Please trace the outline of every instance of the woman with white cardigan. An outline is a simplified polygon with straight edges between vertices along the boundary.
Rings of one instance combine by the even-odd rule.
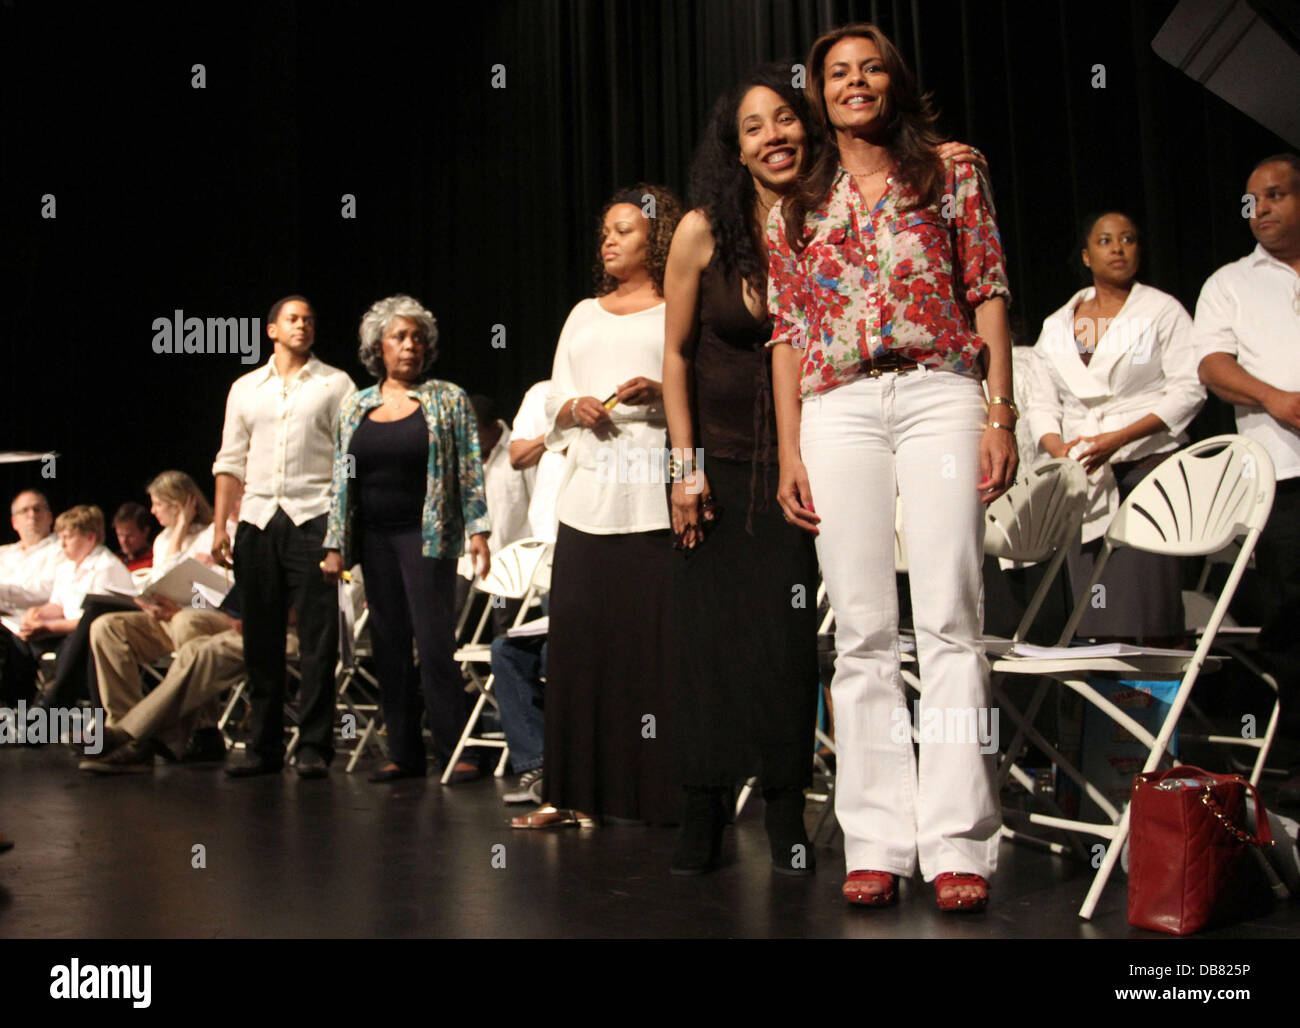
[[[1176,298],[1136,281],[1139,258],[1138,231],[1131,217],[1114,211],[1086,218],[1081,236],[1081,259],[1094,282],[1046,319],[1034,350],[1032,400],[1027,415],[1035,437],[1051,457],[1072,456],[1083,464],[1091,485],[1080,543],[1070,555],[1070,578],[1076,591],[1088,583],[1102,538],[1122,499],[1156,466],[1187,441],[1184,432],[1205,400],[1191,344],[1192,319]],[[1166,640],[1183,632],[1179,561],[1127,548],[1115,552],[1078,630],[1082,636]]]

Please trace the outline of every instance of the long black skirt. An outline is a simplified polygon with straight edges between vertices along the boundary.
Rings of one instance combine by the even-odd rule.
[[[591,814],[661,823],[677,822],[681,806],[674,778],[672,738],[675,723],[670,684],[673,662],[669,623],[672,548],[670,531],[611,535],[590,535],[562,523],[558,530],[552,574],[544,732],[544,797],[549,803]]]
[[[1167,638],[1185,631],[1185,618],[1181,592],[1182,564],[1180,558],[1152,553],[1124,546],[1111,554],[1099,584],[1077,628],[1079,637]],[[1103,542],[1098,539],[1081,546],[1077,541],[1067,556],[1070,582],[1075,599],[1089,582]],[[1170,453],[1159,453],[1140,461],[1114,465],[1120,499],[1126,498],[1146,476],[1168,457]]]
[[[810,785],[818,693],[817,610],[818,566],[812,537],[786,522],[774,497],[761,509],[750,510],[751,464],[712,458],[704,470],[720,513],[702,544],[677,556],[673,580],[673,624],[677,648],[677,726],[679,782],[692,786],[728,786],[756,775],[765,788],[801,788]]]

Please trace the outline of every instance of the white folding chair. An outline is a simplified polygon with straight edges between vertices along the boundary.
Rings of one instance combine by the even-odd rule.
[[[1200,710],[1193,699],[1188,701],[1188,710],[1207,730],[1201,734],[1180,729],[1180,738],[1226,747],[1228,759],[1234,771],[1248,775],[1251,783],[1257,785],[1263,774],[1286,775],[1286,771],[1265,767],[1265,760],[1275,738],[1281,714],[1278,683],[1274,675],[1259,664],[1250,650],[1257,645],[1261,627],[1240,625],[1226,613],[1214,641],[1213,650],[1231,657],[1273,694],[1273,702],[1263,737],[1217,734],[1211,721]],[[1198,639],[1204,632],[1215,602],[1207,590],[1210,575],[1215,565],[1233,565],[1241,547],[1235,542],[1224,549],[1207,557],[1196,588],[1182,591],[1188,633]],[[1257,750],[1256,758],[1251,765],[1237,759],[1235,747],[1245,747]]]
[[[529,538],[513,542],[492,558],[490,572],[485,580],[474,580],[472,588],[496,598],[521,601],[512,628],[525,622],[532,606],[549,587],[553,545],[542,540]],[[447,784],[464,750],[470,746],[500,749],[501,754],[494,772],[496,778],[504,775],[509,753],[504,733],[497,731],[475,734],[481,715],[488,704],[497,709],[493,691],[494,677],[491,672],[491,647],[483,639],[491,618],[492,600],[489,600],[477,624],[471,642],[457,650],[454,657],[469,680],[469,687],[477,690],[478,694],[475,704],[439,781]]]
[[[1123,502],[1107,531],[1091,579],[1081,591],[1059,642],[1060,649],[1049,656],[1003,656],[991,664],[995,673],[1046,676],[1070,688],[1118,724],[1146,749],[1143,772],[1154,770],[1165,757],[1169,742],[1201,670],[1219,664],[1208,653],[1271,509],[1275,487],[1273,464],[1261,446],[1242,436],[1228,435],[1208,439],[1175,453],[1150,473]],[[1123,647],[1108,655],[1080,655],[1067,649],[1113,551],[1123,545],[1172,556],[1206,555],[1222,549],[1231,539],[1244,535],[1245,540],[1194,652]],[[1110,842],[1079,913],[1085,920],[1091,916],[1128,836],[1128,807],[1121,811],[1026,720],[1025,734],[1095,801],[1108,820],[1101,824],[1035,813],[1027,816],[1036,824],[1096,835]],[[1107,673],[1178,681],[1177,691],[1156,734],[1150,731],[1089,684],[1089,677]]]
[[[350,581],[341,580],[338,584],[339,598],[339,658],[336,668],[336,709],[339,715],[337,752],[349,754],[345,771],[351,773],[369,748],[382,749],[377,738],[382,728],[382,712],[378,679],[363,662],[372,656],[368,633],[369,609],[365,602],[364,583],[359,568],[352,568]]]
[[[1046,562],[1042,578],[1009,641],[985,637],[985,646],[991,652],[1003,652],[1026,637],[1060,572],[1071,545],[1078,536],[1087,502],[1087,479],[1081,463],[1068,457],[1043,461],[1022,472],[1010,490],[990,505],[985,517],[984,554],[1029,565]],[[989,687],[1001,713],[1005,713],[1017,728],[1012,741],[1002,749],[995,784],[999,792],[1009,777],[1015,779],[1035,801],[1059,816],[1065,816],[1053,800],[1040,793],[1035,779],[1016,763],[1052,681],[1043,678],[1023,714],[1001,687],[1002,675],[993,672]],[[1026,834],[1003,823],[1002,837],[1035,845],[1059,854],[1068,851],[1065,845]],[[1073,836],[1069,847],[1082,857],[1087,853]],[[1004,816],[1022,816],[1024,811],[1004,807]]]

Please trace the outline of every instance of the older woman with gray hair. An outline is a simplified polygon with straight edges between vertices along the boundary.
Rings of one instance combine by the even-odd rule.
[[[397,295],[376,302],[361,320],[359,360],[379,381],[343,402],[337,421],[331,504],[322,569],[330,581],[359,559],[365,579],[372,643],[388,737],[390,762],[370,777],[378,783],[426,774],[426,755],[420,728],[420,691],[440,764],[449,760],[467,712],[463,682],[453,658],[456,564],[467,536],[480,578],[489,572],[488,521],[481,459],[474,414],[465,392],[457,385],[426,377],[436,355],[437,327],[433,316],[413,297]],[[477,763],[458,764],[451,781],[463,781],[480,775]],[[411,647],[413,638],[419,654],[418,680]]]

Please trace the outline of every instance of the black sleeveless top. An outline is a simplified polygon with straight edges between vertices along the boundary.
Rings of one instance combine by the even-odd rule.
[[[701,275],[698,308],[698,332],[694,363],[694,377],[699,443],[707,459],[711,457],[769,464],[777,463],[774,410],[770,381],[770,356],[765,345],[771,336],[772,324],[765,311],[761,319],[756,319],[745,304],[739,274],[724,275],[715,246],[714,255]]]
[[[355,459],[355,485],[358,523],[363,527],[388,531],[407,530],[420,527],[428,478],[429,433],[422,409],[418,408],[409,415],[395,422],[378,422],[368,417],[362,420],[351,438],[350,451]]]

